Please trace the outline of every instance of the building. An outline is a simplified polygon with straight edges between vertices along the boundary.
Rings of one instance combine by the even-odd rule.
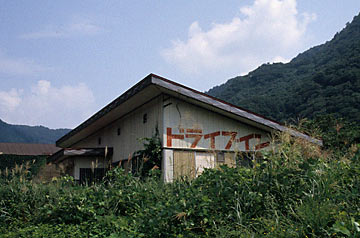
[[[39,163],[39,161],[43,160],[62,149],[57,147],[53,144],[44,144],[22,143],[0,143],[0,171],[4,171],[6,169],[11,169],[18,165],[29,163],[33,164],[34,162]],[[54,165],[49,164],[49,165],[39,168],[36,178],[43,181],[47,181],[50,180],[54,177],[60,176],[60,170]]]
[[[48,156],[53,154],[62,149],[57,147],[53,144],[41,144],[21,143],[0,143],[0,155],[10,155],[31,156],[39,156],[44,155]]]
[[[265,149],[270,143],[272,131],[287,131],[294,136],[319,144],[323,142],[298,132],[290,129],[276,122],[254,113],[156,75],[150,74],[87,120],[58,140],[56,144],[63,149],[51,157],[49,161],[56,163],[65,163],[70,174],[78,181],[88,177],[92,170],[94,177],[101,177],[109,164],[121,161],[124,166],[134,152],[144,148],[138,138],[152,137],[158,130],[163,149],[162,174],[165,181],[171,181],[175,178],[186,176],[194,177],[200,174],[204,168],[212,168],[222,164],[235,166],[236,156],[241,152],[247,152]]]

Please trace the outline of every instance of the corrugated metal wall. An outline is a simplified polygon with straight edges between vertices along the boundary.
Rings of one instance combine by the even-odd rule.
[[[184,148],[198,150],[198,149],[236,151],[250,151],[263,148],[267,146],[270,139],[268,133],[254,127],[242,123],[213,112],[185,102],[174,98],[170,98],[164,102],[164,123],[163,144],[165,148]]]
[[[129,155],[138,150],[143,148],[143,144],[137,138],[151,137],[155,132],[155,128],[158,127],[161,137],[164,149],[163,154],[163,176],[165,181],[171,181],[174,179],[185,175],[190,177],[194,177],[200,174],[204,168],[217,167],[222,164],[226,164],[231,167],[235,166],[235,152],[244,151],[249,151],[262,148],[267,146],[269,141],[268,133],[256,128],[242,123],[208,110],[188,103],[173,97],[165,95],[161,95],[114,122],[104,128],[99,128],[98,132],[78,143],[73,147],[102,147],[106,146],[113,147],[114,150],[112,162],[128,159]],[[75,164],[74,176],[76,177],[80,166],[89,166],[89,162],[85,164]],[[222,155],[218,153],[219,151],[228,151]],[[146,113],[146,122],[143,120]]]
[[[193,178],[200,175],[206,168],[215,168],[221,165],[226,165],[232,168],[236,166],[236,157],[239,152],[248,151],[252,151],[265,148],[269,145],[270,140],[268,132],[259,129],[200,107],[172,97],[165,97],[163,104],[163,144],[164,148],[163,155],[163,177],[166,182],[170,182],[181,177]]]
[[[162,133],[162,96],[160,96],[134,110],[125,116],[117,120],[104,128],[99,128],[98,132],[78,143],[73,147],[103,147],[108,146],[114,148],[112,162],[116,162],[120,160],[125,160],[137,150],[143,149],[143,143],[138,140],[140,138],[150,137],[154,135],[158,125],[159,133]],[[100,138],[101,142],[99,145],[99,138]]]

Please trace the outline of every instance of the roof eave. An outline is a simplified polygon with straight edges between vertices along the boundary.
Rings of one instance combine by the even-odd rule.
[[[316,139],[309,136],[305,134],[287,127],[278,122],[272,120],[264,117],[258,114],[252,112],[216,98],[195,90],[178,84],[171,81],[163,78],[156,75],[153,75],[152,83],[157,85],[168,90],[172,91],[187,97],[192,98],[198,101],[212,106],[220,109],[226,112],[232,113],[240,117],[244,121],[250,122],[254,122],[270,129],[270,130],[274,130],[288,133],[293,136],[299,137],[316,144],[321,146],[323,145],[322,140]]]
[[[150,74],[142,80],[129,89],[124,93],[110,103],[104,107],[99,111],[82,123],[74,129],[72,130],[56,141],[56,146],[64,148],[64,147],[71,146],[65,142],[75,135],[80,132],[85,128],[92,124],[99,119],[103,117],[108,113],[113,110],[118,106],[136,94],[143,89],[151,84],[152,79],[152,75]]]
[[[194,100],[232,114],[236,115],[244,121],[253,124],[255,123],[269,129],[283,132],[287,132],[294,136],[302,138],[318,145],[322,145],[322,141],[311,137],[307,135],[287,127],[277,122],[250,111],[231,104],[203,93],[164,78],[154,74],[151,74],[146,77],[110,103],[84,122],[57,141],[56,146],[64,148],[72,145],[66,142],[71,138],[82,131],[113,110],[150,85],[154,85],[170,92],[171,92],[191,98]]]

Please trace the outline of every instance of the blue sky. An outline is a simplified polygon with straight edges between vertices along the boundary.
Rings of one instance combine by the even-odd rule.
[[[228,79],[248,72],[267,62],[286,62],[298,54],[312,47],[328,41],[360,12],[360,1],[356,0],[337,1],[333,0],[239,0],[217,1],[211,0],[179,1],[132,0],[112,1],[17,1],[0,0],[0,119],[13,124],[42,125],[52,128],[73,128],[107,104],[150,73],[154,73],[202,91],[223,83]]]

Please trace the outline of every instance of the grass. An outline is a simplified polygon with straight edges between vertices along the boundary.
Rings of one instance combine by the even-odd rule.
[[[208,169],[200,176],[193,180],[178,180],[169,184],[163,183],[156,174],[143,179],[127,174],[120,168],[111,169],[102,183],[81,186],[74,182],[72,177],[63,177],[48,183],[41,183],[34,181],[27,176],[27,169],[17,167],[2,177],[0,184],[0,237],[359,237],[360,205],[360,153],[359,146],[353,146],[345,153],[340,154],[322,150],[319,147],[281,133],[276,149],[262,153],[262,160],[254,161],[254,168],[229,168],[225,166],[215,169]]]

